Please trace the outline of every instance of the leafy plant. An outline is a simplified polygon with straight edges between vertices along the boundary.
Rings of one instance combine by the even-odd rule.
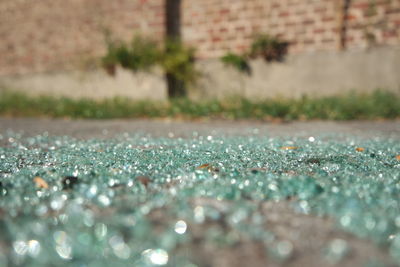
[[[108,49],[107,53],[102,59],[102,65],[109,74],[114,75],[116,66],[119,65],[124,68],[135,72],[140,70],[144,71],[148,71],[152,66],[157,65],[161,66],[167,75],[171,76],[185,85],[189,83],[193,83],[196,79],[198,75],[195,69],[194,62],[194,49],[185,47],[180,41],[166,40],[163,47],[159,46],[156,42],[136,35],[129,44],[122,42],[108,42]]]
[[[261,57],[260,56],[269,62],[272,61],[282,61],[287,52],[287,48],[289,44],[288,42],[282,41],[277,38],[269,36],[270,35],[260,35],[256,38],[251,47],[249,54],[251,58]]]
[[[221,61],[227,65],[230,65],[242,72],[246,72],[247,74],[251,74],[251,69],[248,63],[248,58],[252,58],[252,59],[260,57],[264,58],[267,62],[274,61],[282,61],[287,52],[288,42],[282,41],[277,38],[269,36],[264,34],[256,37],[249,50],[242,55],[238,55],[231,52],[228,53],[222,57],[221,56]]]
[[[101,62],[103,67],[109,75],[110,75],[114,76],[116,71],[116,66],[118,63],[117,51],[118,49],[114,46],[116,45],[109,43],[111,44],[108,44],[107,54],[101,58]]]
[[[198,75],[194,65],[194,56],[195,50],[191,48],[185,47],[181,42],[172,40],[166,40],[164,50],[161,54],[159,63],[167,74],[171,75],[178,80],[183,82],[186,84],[195,82]]]
[[[109,42],[107,54],[102,58],[102,62],[103,66],[109,74],[115,74],[115,65],[121,65],[121,67],[131,70],[135,72],[141,70],[147,71],[150,67],[156,64],[159,60],[160,56],[160,52],[157,44],[149,39],[145,39],[139,36],[135,36],[129,44],[122,42],[114,43],[116,42]]]
[[[244,56],[238,55],[231,52],[229,52],[222,57],[221,56],[221,60],[225,65],[229,65],[232,66],[238,70],[238,71],[247,73],[248,74],[252,73],[251,72],[250,66],[247,61],[247,58]]]

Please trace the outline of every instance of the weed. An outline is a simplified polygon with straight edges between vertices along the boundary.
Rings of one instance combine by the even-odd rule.
[[[249,74],[251,73],[250,65],[249,65],[245,56],[238,55],[230,52],[228,53],[222,57],[221,56],[221,61],[226,65],[232,66],[239,71],[242,72]]]
[[[370,94],[349,93],[344,95],[318,98],[305,97],[298,99],[268,99],[256,101],[240,98],[231,98],[224,100],[215,100],[193,101],[186,98],[178,99],[173,99],[168,102],[146,101],[134,101],[123,98],[115,98],[98,101],[87,99],[72,100],[68,98],[44,97],[31,97],[18,93],[4,92],[0,94],[0,115],[7,116],[22,116],[35,117],[40,116],[97,119],[128,118],[144,118],[175,117],[191,119],[200,118],[251,119],[281,119],[285,120],[312,119],[344,120],[367,119],[393,119],[400,118],[400,95],[382,90],[378,90]]]
[[[267,62],[274,61],[282,61],[287,52],[287,48],[290,43],[277,39],[279,38],[269,36],[269,35],[264,34],[256,37],[252,45],[250,50],[249,55],[252,58],[260,57],[264,58]]]

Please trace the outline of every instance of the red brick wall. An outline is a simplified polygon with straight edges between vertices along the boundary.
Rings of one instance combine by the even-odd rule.
[[[400,45],[400,0],[376,0],[372,1],[364,0],[352,0],[347,19],[348,26],[347,35],[347,46],[350,48],[358,48],[376,44],[381,45]]]
[[[103,54],[105,50],[103,28],[109,28],[115,37],[129,40],[135,31],[162,40],[164,33],[164,0],[0,0],[0,75],[19,74],[73,68]],[[341,0],[182,0],[182,34],[185,42],[197,48],[197,57],[202,58],[219,57],[228,51],[241,52],[249,47],[254,35],[261,32],[277,36],[290,42],[289,53],[300,53],[321,50],[335,50],[339,48],[340,36]],[[352,0],[346,19],[347,30],[346,35],[346,46],[350,49],[364,48],[373,45],[400,45],[400,0]]]
[[[277,36],[291,42],[290,52],[299,52],[320,49],[334,49],[337,45],[337,25],[335,5],[335,0],[221,0],[204,0],[200,1],[184,0],[183,8],[184,12],[184,39],[198,48],[199,56],[205,57],[223,55],[227,49],[236,52],[244,51],[251,43],[254,35],[261,32]]]
[[[241,52],[249,47],[255,34],[262,32],[277,36],[290,42],[290,53],[297,53],[320,50],[334,50],[339,48],[341,18],[343,17],[342,6],[343,0],[200,0],[183,0],[183,31],[185,41],[197,47],[199,57],[214,57],[223,55],[226,51]],[[361,48],[371,44],[367,37],[367,31],[374,36],[376,44],[400,45],[400,0],[351,0],[346,19],[347,30],[346,35],[346,47],[351,48]]]
[[[140,32],[158,39],[164,38],[164,12],[163,1],[158,0],[30,0],[0,0],[0,75],[29,73],[78,67],[85,64],[93,57],[98,57],[105,52],[104,29],[109,29],[117,39],[131,39],[133,32]]]

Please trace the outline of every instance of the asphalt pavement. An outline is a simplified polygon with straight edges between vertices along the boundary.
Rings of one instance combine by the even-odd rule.
[[[351,135],[363,138],[373,138],[377,137],[386,138],[400,138],[400,120],[394,121],[346,121],[342,122],[324,121],[290,122],[269,123],[256,121],[176,121],[167,119],[161,120],[85,120],[53,119],[17,118],[0,118],[0,133],[5,133],[8,129],[16,132],[20,132],[28,136],[40,134],[46,132],[51,135],[55,135],[59,136],[66,135],[78,138],[86,139],[93,138],[108,138],[125,133],[132,134],[149,134],[156,137],[191,137],[195,134],[202,135],[224,135],[233,136],[238,135],[242,136],[251,135],[278,137],[304,136],[321,135]]]

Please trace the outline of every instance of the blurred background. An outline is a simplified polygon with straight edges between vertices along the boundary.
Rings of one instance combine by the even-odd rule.
[[[320,97],[342,95],[351,92],[367,94],[379,89],[398,95],[400,91],[400,0],[150,0],[35,0],[1,0],[0,5],[0,87],[3,92],[19,92],[31,96],[44,95],[77,99],[105,99],[121,97],[133,100],[148,100],[161,101],[171,98],[184,96],[193,99],[225,99],[232,96],[249,99]]]

